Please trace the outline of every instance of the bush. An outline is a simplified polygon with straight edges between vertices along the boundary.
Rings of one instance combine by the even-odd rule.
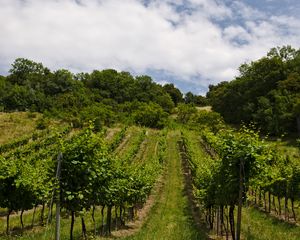
[[[71,124],[72,127],[75,128],[82,128],[83,127],[83,123],[80,118],[74,117],[69,120]]]
[[[140,125],[152,128],[163,128],[166,124],[168,115],[158,104],[149,102],[151,103],[140,103],[140,104],[136,110],[132,113],[132,118],[134,123]]]
[[[40,118],[39,120],[38,118],[36,125],[36,129],[41,130],[43,130],[47,128],[48,123],[46,119],[44,118]]]
[[[189,123],[190,125],[194,125],[198,127],[206,127],[210,129],[211,131],[216,132],[222,128],[224,127],[224,122],[223,118],[219,113],[211,111],[201,110],[200,110],[190,119]]]
[[[94,123],[94,131],[96,132],[100,132],[102,129],[102,124],[101,119],[102,118],[99,117],[95,118]]]
[[[192,117],[194,115],[197,113],[197,110],[195,106],[191,104],[187,104],[181,103],[179,105],[178,103],[177,114],[177,120],[181,123],[187,123]]]
[[[37,117],[37,114],[33,112],[27,112],[27,117],[31,119],[33,119]]]
[[[117,114],[115,113],[114,112],[112,107],[101,103],[97,103],[85,108],[80,112],[80,116],[83,121],[85,121],[99,119],[99,124],[103,124],[107,126],[108,126],[115,122]]]

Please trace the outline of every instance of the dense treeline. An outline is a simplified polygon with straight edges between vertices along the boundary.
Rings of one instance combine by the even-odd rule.
[[[167,84],[163,86],[157,84],[148,76],[133,76],[127,72],[118,72],[112,69],[108,69],[100,71],[96,70],[90,73],[84,73],[74,74],[67,70],[63,69],[52,71],[40,64],[27,59],[19,58],[12,64],[8,77],[0,76],[0,111],[35,111],[42,112],[49,116],[53,116],[70,120],[79,125],[89,119],[100,118],[103,124],[109,124],[116,121],[120,121],[131,122],[152,127],[162,127],[165,123],[166,117],[177,104],[185,101],[181,92],[172,84]],[[198,96],[189,93],[187,101],[196,101]]]
[[[285,133],[290,133],[300,131],[300,50],[295,50],[289,46],[285,46],[280,48],[274,48],[270,50],[267,56],[253,62],[241,65],[239,69],[240,75],[230,82],[222,82],[215,86],[210,84],[207,96],[214,110],[222,114],[225,120],[230,123],[238,124],[242,121],[246,123],[253,122],[262,130],[273,135],[279,135]]]

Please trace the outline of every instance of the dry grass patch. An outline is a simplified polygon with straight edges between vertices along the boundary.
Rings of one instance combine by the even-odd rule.
[[[0,112],[0,133],[1,131],[0,140],[0,144],[4,144],[15,139],[25,135],[29,135],[35,130],[36,126],[36,122],[41,116],[41,114],[37,113],[20,112],[6,113]]]

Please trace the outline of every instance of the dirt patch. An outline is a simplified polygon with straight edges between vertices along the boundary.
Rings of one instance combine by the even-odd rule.
[[[119,132],[120,132],[121,129],[119,128],[109,128],[107,131],[105,138],[106,141],[108,141],[112,140],[115,135]]]

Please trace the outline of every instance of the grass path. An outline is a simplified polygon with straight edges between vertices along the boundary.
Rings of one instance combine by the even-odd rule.
[[[166,156],[166,173],[164,181],[164,184],[161,195],[158,196],[157,202],[154,206],[147,221],[142,228],[136,235],[125,238],[128,240],[137,240],[141,239],[146,240],[180,240],[207,239],[205,233],[199,232],[193,222],[187,198],[184,192],[184,181],[181,169],[181,163],[180,156],[177,145],[180,135],[178,131],[174,131],[169,133],[167,141],[168,142]]]
[[[300,240],[300,231],[299,227],[294,225],[277,219],[268,215],[268,214],[264,213],[252,208],[243,208],[243,216],[242,229],[245,239],[252,240],[293,240]]]

